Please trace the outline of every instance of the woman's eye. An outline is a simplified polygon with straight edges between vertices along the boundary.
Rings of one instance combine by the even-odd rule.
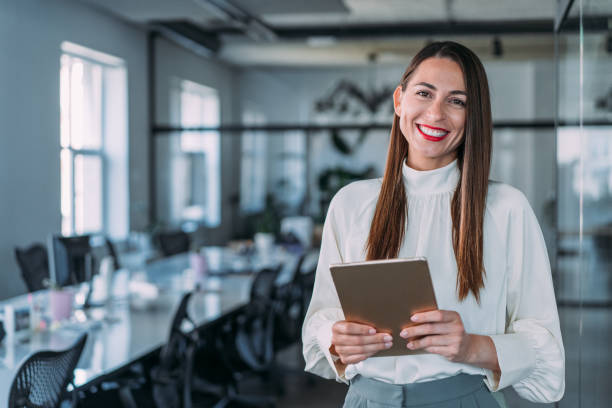
[[[462,106],[462,107],[466,105],[465,101],[462,101],[464,100],[453,98],[455,99],[451,99],[451,103],[455,105]]]
[[[418,96],[427,97],[429,96],[429,92],[422,90],[417,91],[416,93]]]

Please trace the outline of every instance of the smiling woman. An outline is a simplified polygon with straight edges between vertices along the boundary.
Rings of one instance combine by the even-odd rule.
[[[355,182],[340,190],[331,202],[325,223],[314,291],[303,327],[304,356],[307,371],[350,384],[344,407],[376,406],[481,407],[504,406],[503,397],[497,391],[512,385],[522,398],[538,402],[558,401],[564,394],[564,352],[546,248],[535,216],[523,194],[510,186],[489,181],[492,139],[491,112],[487,77],[479,58],[465,46],[452,42],[437,42],[427,46],[414,57],[393,94],[395,113],[385,171],[382,179]],[[427,257],[439,310],[410,316],[417,325],[403,328],[398,339],[372,327],[345,320],[329,270],[330,264],[408,257]],[[402,342],[407,348],[425,353],[391,357],[376,357],[377,352],[391,347],[394,342]]]
[[[409,145],[408,166],[418,170],[429,170],[442,167],[454,160],[457,155],[456,149],[463,139],[466,116],[466,101],[467,95],[461,68],[455,61],[445,58],[429,58],[421,63],[410,77],[409,81],[397,87],[394,93],[394,101],[395,113],[400,119],[400,129]]]

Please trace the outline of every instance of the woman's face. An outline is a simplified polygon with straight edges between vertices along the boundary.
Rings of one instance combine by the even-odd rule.
[[[394,100],[395,112],[400,118],[400,128],[409,145],[407,164],[411,167],[418,170],[429,170],[442,167],[453,161],[456,156],[456,151],[464,136],[467,96],[462,70],[456,62],[446,58],[431,57],[423,61],[412,74],[404,91],[399,86],[394,93]]]

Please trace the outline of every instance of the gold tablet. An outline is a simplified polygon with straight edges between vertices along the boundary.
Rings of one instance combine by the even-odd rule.
[[[393,338],[393,346],[387,350],[380,351],[374,357],[420,354],[427,353],[422,350],[411,350],[406,347],[408,340],[399,336],[400,332],[403,328],[415,325],[410,319],[414,313],[438,309],[426,258],[410,258],[359,262],[330,265],[332,276],[346,320],[372,326],[379,332],[390,333]]]

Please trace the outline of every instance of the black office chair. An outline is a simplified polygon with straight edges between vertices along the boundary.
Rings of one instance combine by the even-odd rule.
[[[68,395],[67,387],[73,380],[73,373],[84,347],[88,334],[83,334],[71,347],[63,351],[42,351],[34,353],[20,367],[12,383],[9,399],[9,408],[27,407],[32,408],[56,408]],[[77,394],[73,388],[72,395],[72,406],[76,406]]]
[[[110,239],[106,237],[105,238],[105,247],[108,254],[112,259],[113,261],[113,267],[115,271],[121,268],[121,267],[116,249],[114,245]]]
[[[189,251],[191,243],[190,237],[187,233],[180,231],[169,231],[161,232],[155,235],[153,240],[158,246],[163,256],[165,257]]]
[[[294,268],[292,278],[289,283],[278,289],[277,296],[280,306],[277,311],[276,319],[275,344],[275,349],[283,349],[299,340],[304,311],[302,276],[302,266],[306,257],[305,253],[299,257]]]
[[[188,292],[182,298],[174,315],[167,344],[162,347],[158,365],[152,369],[151,376],[153,391],[153,399],[158,407],[168,408],[191,407],[191,388],[193,372],[193,357],[195,349],[200,345],[199,337],[193,321],[188,314],[188,304],[193,292]],[[190,326],[188,331],[184,331],[183,327],[187,322]]]
[[[275,353],[277,353],[292,346],[301,344],[301,332],[303,323],[312,293],[318,257],[318,252],[311,251],[303,254],[299,257],[294,267],[291,281],[278,288],[276,297],[279,306],[276,308],[274,342]],[[283,379],[289,374],[303,376],[304,364],[295,366],[294,362],[303,362],[302,347],[295,348],[296,357],[287,359],[287,355],[280,354],[284,357],[274,367],[276,371],[276,390],[279,395],[283,395],[285,391]],[[314,385],[312,377],[306,377],[307,385]],[[282,364],[288,362],[289,364]]]
[[[40,243],[36,243],[26,249],[15,248],[15,256],[23,278],[29,293],[46,288],[44,282],[49,279],[49,265],[46,247]]]
[[[275,345],[276,349],[282,349],[295,343],[301,341],[301,329],[310,300],[314,283],[314,277],[316,270],[316,261],[318,258],[318,253],[314,252],[308,252],[302,254],[297,261],[294,269],[291,281],[279,289],[277,296],[279,304],[278,312],[276,318]]]
[[[252,286],[250,302],[241,313],[228,320],[217,333],[215,341],[215,348],[226,369],[231,375],[224,384],[223,398],[215,404],[215,408],[220,408],[234,403],[250,406],[275,406],[275,398],[263,395],[248,395],[239,393],[238,387],[241,380],[249,374],[259,375],[266,379],[275,374],[274,363],[274,325],[275,311],[277,306],[274,295],[279,269],[266,269],[257,273]]]

